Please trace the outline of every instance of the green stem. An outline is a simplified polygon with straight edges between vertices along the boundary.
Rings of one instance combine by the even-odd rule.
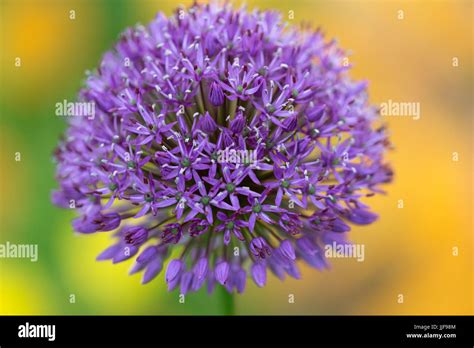
[[[219,288],[222,306],[223,306],[223,314],[228,316],[235,315],[235,306],[234,295],[228,292],[225,287],[221,286],[218,286]]]

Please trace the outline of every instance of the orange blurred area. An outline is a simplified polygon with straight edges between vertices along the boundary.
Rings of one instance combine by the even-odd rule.
[[[12,103],[25,103],[35,104],[36,109],[45,107],[44,102],[51,96],[50,91],[58,86],[66,87],[81,81],[71,81],[68,77],[73,67],[82,62],[86,53],[83,47],[87,45],[91,51],[101,38],[101,33],[93,28],[90,23],[100,23],[104,14],[87,1],[65,1],[49,0],[45,1],[23,0],[18,1],[2,0],[2,20],[1,24],[2,40],[2,52],[0,60],[2,66],[3,84],[8,87],[1,92]]]
[[[297,25],[303,21],[322,28],[328,39],[336,38],[342,47],[351,51],[352,78],[369,80],[370,101],[377,106],[389,100],[420,103],[420,118],[385,116],[394,148],[387,157],[395,172],[394,183],[385,186],[387,194],[365,200],[380,216],[377,222],[369,226],[354,226],[350,234],[351,241],[365,246],[364,262],[353,259],[332,259],[331,270],[320,272],[302,265],[302,280],[270,278],[266,287],[261,289],[249,282],[245,294],[236,296],[237,314],[369,314],[373,315],[394,314],[474,314],[473,267],[472,101],[473,83],[472,54],[472,1],[304,1],[253,0],[247,2],[249,8],[278,9],[290,24]],[[0,260],[0,314],[219,314],[218,304],[206,294],[189,295],[189,305],[178,304],[177,293],[166,293],[162,274],[152,284],[142,286],[138,277],[127,277],[128,264],[119,266],[95,262],[94,257],[111,242],[107,235],[82,237],[73,234],[68,221],[74,216],[50,205],[49,193],[54,186],[54,166],[49,159],[62,127],[54,117],[54,102],[74,95],[79,88],[86,69],[93,69],[120,31],[138,22],[146,24],[158,10],[170,14],[175,5],[172,1],[116,1],[121,6],[114,12],[115,1],[55,1],[2,0],[1,97],[1,122],[0,157],[2,164],[0,194],[1,241],[36,241],[45,254],[36,264],[19,260]],[[14,163],[15,151],[22,151],[22,162]],[[78,296],[75,306],[67,300],[72,293]],[[21,67],[15,67],[15,57],[21,57]],[[71,9],[76,11],[76,20],[69,19]]]

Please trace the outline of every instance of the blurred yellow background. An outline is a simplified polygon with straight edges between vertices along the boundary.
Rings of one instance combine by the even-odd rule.
[[[387,156],[395,171],[395,182],[385,187],[388,195],[373,197],[367,201],[381,217],[374,225],[352,228],[351,240],[365,245],[365,262],[358,262],[354,259],[333,259],[330,271],[321,272],[302,266],[302,279],[282,282],[272,277],[265,288],[260,289],[249,282],[245,294],[236,296],[236,314],[473,314],[473,301],[472,134],[473,71],[472,67],[473,1],[287,1],[247,1],[249,8],[279,9],[291,25],[306,22],[323,29],[328,39],[336,38],[342,47],[351,51],[352,78],[368,80],[371,103],[378,104],[388,101],[420,102],[421,118],[416,121],[408,117],[386,117],[395,149]],[[90,236],[74,235],[69,225],[73,214],[50,205],[49,193],[55,185],[51,154],[65,125],[54,113],[55,102],[74,98],[84,78],[84,71],[95,67],[103,53],[110,48],[122,30],[139,22],[146,25],[158,10],[170,14],[176,5],[173,1],[1,0],[0,156],[0,243],[38,243],[40,260],[0,259],[0,314],[221,314],[218,294],[211,298],[204,292],[187,296],[185,305],[178,303],[178,294],[166,292],[162,275],[150,284],[142,287],[138,276],[126,276],[130,264],[96,263],[95,256],[111,242],[107,233]],[[295,304],[288,303],[288,294],[295,295]],[[15,152],[21,152],[21,162],[15,162]],[[16,57],[21,59],[21,67],[15,66]],[[459,161],[453,161],[453,152],[458,153]],[[453,66],[453,58],[458,58],[459,66]],[[75,20],[70,20],[71,10],[75,11]],[[459,248],[458,256],[453,255],[453,248]],[[70,295],[75,295],[75,303],[70,303]],[[403,200],[403,208],[398,208],[399,200]]]

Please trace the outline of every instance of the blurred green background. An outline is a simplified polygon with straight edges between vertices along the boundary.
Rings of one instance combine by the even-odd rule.
[[[333,259],[331,271],[321,272],[302,266],[303,281],[289,280],[282,282],[272,277],[265,288],[260,289],[249,282],[246,293],[235,297],[237,314],[473,314],[472,151],[472,29],[473,1],[247,1],[249,8],[278,9],[291,24],[306,22],[322,27],[328,38],[337,38],[341,46],[352,51],[353,78],[369,80],[370,100],[375,104],[391,100],[421,103],[421,119],[415,122],[410,118],[387,118],[395,149],[388,156],[396,172],[395,182],[387,187],[388,195],[369,199],[369,203],[382,218],[371,226],[353,228],[351,240],[365,244],[365,263],[352,259]],[[95,262],[95,256],[110,243],[109,234],[105,233],[89,236],[74,235],[69,225],[74,213],[51,206],[50,193],[55,186],[51,154],[65,126],[64,119],[54,116],[55,104],[65,99],[73,100],[84,79],[84,71],[96,67],[103,53],[111,48],[119,33],[129,26],[148,23],[159,10],[169,15],[178,3],[170,1],[1,0],[0,154],[0,242],[39,244],[39,259],[36,263],[19,259],[0,259],[0,314],[222,314],[221,295],[208,296],[205,292],[187,295],[185,304],[178,303],[178,292],[166,292],[163,276],[145,286],[140,285],[140,276],[127,276],[130,263],[116,265]],[[295,304],[288,304],[288,294],[295,294]],[[15,162],[15,152],[21,152],[21,162]],[[402,210],[396,206],[401,198],[405,202]],[[453,152],[459,153],[459,161],[452,161]],[[14,66],[16,57],[21,58],[21,67]],[[398,294],[404,294],[404,303],[398,303]],[[453,57],[458,58],[459,66],[452,66]],[[75,10],[75,20],[69,19],[71,10]],[[452,254],[455,247],[460,251],[457,257]],[[69,301],[71,293],[75,296],[75,304]]]

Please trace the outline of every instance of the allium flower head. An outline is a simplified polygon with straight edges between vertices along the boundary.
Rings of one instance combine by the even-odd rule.
[[[130,273],[143,272],[143,283],[149,282],[165,268],[164,277],[169,289],[179,288],[182,293],[199,290],[205,283],[210,292],[217,286],[223,286],[229,291],[243,292],[248,278],[261,287],[266,284],[268,269],[279,277],[301,277],[296,263],[301,260],[318,269],[328,266],[322,251],[325,244],[345,240],[351,224],[370,224],[377,218],[360,199],[380,192],[379,184],[389,182],[393,173],[383,161],[383,155],[389,144],[383,127],[377,127],[378,111],[367,103],[366,83],[349,80],[344,59],[346,54],[332,41],[326,41],[321,32],[285,26],[277,12],[236,10],[227,4],[194,5],[169,18],[160,13],[149,25],[125,30],[113,50],[105,54],[97,71],[89,75],[78,100],[96,103],[95,118],[71,118],[67,133],[55,152],[59,190],[53,193],[53,201],[64,208],[73,202],[79,216],[72,223],[76,232],[89,233],[115,230],[115,243],[99,255],[97,259],[120,262],[133,257],[136,261]]]

